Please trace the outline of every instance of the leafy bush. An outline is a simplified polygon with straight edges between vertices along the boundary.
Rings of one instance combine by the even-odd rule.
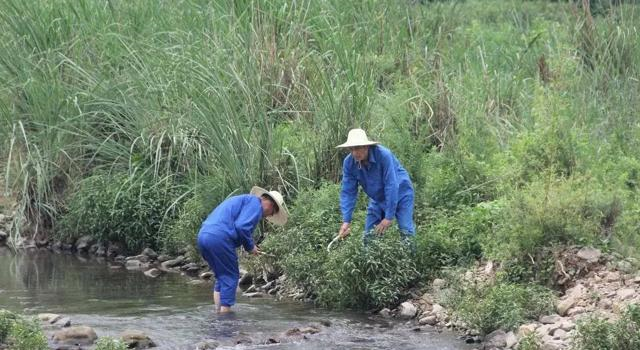
[[[339,185],[325,184],[319,188],[300,192],[296,200],[295,205],[291,206],[290,220],[286,227],[267,236],[261,247],[265,251],[276,256],[280,266],[284,273],[302,288],[309,291],[314,291],[321,287],[322,283],[323,267],[327,258],[326,245],[336,236],[341,220],[339,205]],[[352,231],[356,233],[357,227],[352,227]]]
[[[177,217],[170,225],[168,225],[161,236],[162,240],[160,243],[163,251],[169,254],[176,254],[180,249],[187,248],[188,254],[192,257],[197,255],[197,246],[196,237],[202,222],[206,216],[206,211],[198,197],[195,196],[188,199],[181,208]]]
[[[530,129],[518,135],[510,151],[512,159],[509,160],[509,167],[518,171],[517,178],[521,183],[536,179],[541,173],[548,171],[560,176],[571,176],[576,170],[578,155],[578,139],[572,127],[572,121],[561,116],[566,115],[571,115],[576,112],[570,110],[570,103],[560,94],[554,94],[538,85],[532,103],[532,111],[534,123]]]
[[[318,300],[321,305],[342,308],[380,308],[395,304],[399,301],[404,292],[418,276],[414,260],[408,243],[400,239],[399,231],[391,227],[381,236],[376,236],[365,245],[361,239],[350,238],[339,246],[332,252],[323,268],[325,275],[318,291]]]
[[[11,344],[11,349],[18,350],[44,350],[48,349],[47,341],[38,323],[34,321],[22,319],[18,319],[12,326],[9,336],[9,341]]]
[[[590,317],[578,323],[572,345],[572,350],[598,350],[602,349],[615,350],[630,350],[640,348],[640,307],[636,304],[632,304],[625,311],[621,318],[611,324],[605,319],[597,317]]]
[[[96,343],[96,345],[95,350],[124,350],[128,349],[127,345],[121,341],[110,337],[100,337]]]
[[[539,337],[540,336],[535,333],[531,333],[521,338],[518,343],[516,350],[542,350],[542,346]]]
[[[0,310],[0,344],[5,342],[10,332],[13,325],[19,317],[17,315],[9,311],[5,310]]]
[[[416,207],[424,207],[443,208],[452,209],[462,205],[471,205],[481,202],[491,200],[495,195],[495,187],[494,182],[488,174],[486,165],[460,152],[432,152],[427,155],[420,172],[427,178],[425,183],[421,184],[416,203]]]
[[[6,344],[10,345],[10,349],[19,350],[41,350],[48,349],[47,341],[38,323],[32,320],[27,320],[16,314],[6,310],[0,310],[0,344]]]
[[[548,286],[552,286],[554,282],[553,277],[555,270],[555,265],[556,261],[554,249],[550,248],[542,248],[534,255],[514,256],[506,260],[501,261],[501,268],[502,278],[511,283],[537,283]]]
[[[441,210],[425,215],[425,225],[418,228],[417,237],[417,268],[423,274],[430,275],[445,266],[463,265],[474,261],[482,256],[482,250],[481,243],[484,237],[490,235],[492,228],[497,205],[485,203],[472,207],[462,206],[455,210]]]
[[[160,233],[161,240],[160,245],[164,251],[170,254],[175,254],[179,249],[187,248],[188,254],[194,257],[198,256],[196,237],[201,225],[203,221],[211,211],[227,197],[238,193],[230,193],[231,186],[222,174],[215,174],[211,176],[203,179],[197,184],[189,187],[195,188],[194,193],[190,196],[184,198],[184,203],[177,212],[176,218],[168,224],[164,226]]]
[[[533,182],[524,189],[513,194],[512,198],[506,203],[495,225],[494,235],[483,241],[483,247],[489,256],[502,260],[527,255],[535,256],[542,248],[560,244],[575,244],[590,245],[599,243],[606,224],[612,226],[619,212],[611,208],[617,204],[614,196],[590,187],[589,179],[573,178],[569,179],[550,179]]]
[[[87,234],[91,235],[102,241],[118,241],[124,243],[129,251],[136,252],[147,246],[158,250],[160,239],[159,230],[166,221],[170,221],[174,215],[173,206],[176,200],[180,198],[180,188],[168,178],[155,180],[142,177],[132,178],[126,175],[95,175],[84,180],[78,191],[74,193],[70,199],[67,213],[62,217],[58,233],[62,238],[75,237]]]
[[[414,261],[405,243],[400,241],[399,233],[395,227],[390,228],[383,236],[373,240],[364,248],[361,236],[361,230],[364,212],[361,206],[354,216],[351,236],[335,245],[329,254],[326,249],[327,245],[337,233],[341,220],[339,205],[339,185],[325,184],[318,189],[301,192],[291,210],[291,222],[287,227],[268,236],[262,246],[263,250],[275,256],[281,270],[287,275],[288,279],[317,299],[317,302],[325,306],[340,308],[360,308],[381,307],[397,302],[404,288],[417,277]]]
[[[478,283],[477,284],[465,283],[458,284],[457,290],[447,302],[455,312],[453,313],[472,328],[486,334],[498,329],[510,330],[521,324],[527,319],[536,319],[542,315],[547,314],[553,310],[553,297],[550,291],[539,286],[533,285],[521,285],[502,282]]]

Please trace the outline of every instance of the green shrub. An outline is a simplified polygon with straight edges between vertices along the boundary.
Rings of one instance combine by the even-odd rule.
[[[128,349],[127,345],[121,341],[110,337],[100,337],[96,343],[96,345],[95,350],[124,350]]]
[[[4,310],[0,310],[0,344],[5,342],[9,334],[14,323],[18,320],[18,316],[10,311]]]
[[[463,283],[458,284],[456,291],[447,303],[452,307],[454,314],[472,328],[486,334],[498,329],[511,330],[527,320],[536,319],[540,316],[547,314],[553,310],[553,297],[550,291],[542,287],[534,285],[521,285],[501,282],[475,284]]]
[[[345,240],[337,242],[328,254],[326,247],[336,235],[341,221],[339,206],[340,185],[324,184],[320,188],[301,192],[291,208],[291,222],[283,229],[276,231],[268,236],[262,245],[262,249],[276,257],[277,267],[295,284],[317,300],[320,305],[336,308],[360,308],[383,307],[397,302],[402,292],[417,276],[414,260],[404,243],[400,241],[398,230],[393,226],[382,237],[373,240],[363,248],[362,227],[364,212],[361,205],[354,215],[351,235]]]
[[[473,207],[461,206],[455,210],[438,210],[424,216],[424,225],[419,227],[417,231],[417,268],[423,274],[430,275],[445,266],[464,265],[474,261],[482,256],[482,250],[481,243],[484,237],[490,235],[492,229],[496,205],[491,203],[484,203]]]
[[[523,184],[538,178],[539,174],[549,171],[559,176],[571,176],[576,170],[578,159],[578,138],[572,126],[573,121],[562,116],[577,113],[571,110],[571,104],[562,94],[556,94],[551,90],[546,89],[542,86],[536,86],[532,102],[531,111],[534,123],[528,130],[518,134],[510,150],[506,155],[510,155],[509,168],[517,170],[516,179]]]
[[[175,201],[180,198],[180,189],[168,178],[156,180],[144,177],[138,177],[132,178],[126,175],[96,175],[88,178],[83,181],[78,191],[74,193],[70,199],[67,213],[62,217],[58,233],[62,238],[75,237],[88,234],[93,236],[102,241],[117,241],[125,243],[127,249],[131,252],[137,252],[143,247],[159,248],[160,238],[159,232],[162,225],[173,218]]]
[[[181,249],[187,247],[189,256],[193,257],[197,255],[197,245],[196,238],[202,222],[206,215],[206,211],[202,204],[201,200],[196,196],[188,199],[181,208],[177,217],[170,225],[166,226],[165,232],[161,235],[162,239],[161,246],[163,251],[169,254],[175,254]]]
[[[17,319],[13,324],[10,331],[8,339],[12,350],[44,350],[48,349],[47,340],[42,331],[39,325],[36,321],[21,319]]]
[[[640,307],[635,304],[631,304],[625,311],[620,319],[612,323],[603,318],[593,316],[578,322],[572,345],[572,350],[598,350],[602,349],[613,350],[631,350],[640,348]]]
[[[341,220],[339,205],[339,195],[340,189],[339,185],[324,184],[315,190],[307,190],[300,193],[296,199],[295,204],[290,207],[290,221],[284,229],[278,230],[267,236],[261,247],[265,251],[276,256],[279,266],[285,274],[301,287],[309,291],[316,291],[322,284],[323,266],[327,258],[326,246],[337,234]],[[357,237],[357,224],[351,229]]]
[[[420,172],[426,177],[426,183],[417,185],[418,190],[416,202],[416,208],[427,207],[452,209],[462,205],[471,205],[481,202],[491,200],[495,195],[495,180],[490,177],[486,165],[461,152],[432,152],[427,155]]]
[[[213,173],[207,177],[203,177],[195,184],[188,186],[195,191],[182,199],[183,204],[178,209],[174,220],[163,226],[160,236],[161,240],[160,245],[163,251],[173,255],[183,248],[187,248],[188,254],[194,257],[199,256],[197,249],[197,235],[202,223],[209,213],[218,205],[228,197],[244,193],[237,189],[233,189],[231,181],[221,173]]]
[[[536,333],[532,333],[525,336],[520,339],[516,348],[516,350],[542,350],[542,346],[539,337]]]
[[[553,249],[549,248],[542,248],[534,255],[514,256],[506,260],[500,261],[502,278],[511,283],[537,283],[548,286],[552,286],[556,260]]]
[[[362,239],[352,237],[338,246],[330,255],[322,270],[325,274],[318,290],[318,300],[321,305],[340,308],[355,308],[359,309],[374,308],[380,308],[396,304],[407,288],[418,276],[413,257],[408,244],[400,239],[399,233],[395,228],[390,228],[381,236],[376,236],[365,245]]]
[[[533,257],[543,248],[561,244],[572,244],[591,245],[601,243],[604,226],[613,224],[619,212],[611,208],[618,205],[614,195],[595,189],[589,179],[573,178],[570,179],[549,179],[532,183],[522,190],[514,193],[504,206],[494,227],[494,235],[488,237],[483,243],[484,250],[490,257],[505,260],[514,257],[529,255]]]

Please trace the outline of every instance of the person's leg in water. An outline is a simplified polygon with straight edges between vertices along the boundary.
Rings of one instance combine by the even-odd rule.
[[[214,257],[216,281],[218,285],[219,297],[220,313],[225,313],[231,311],[231,306],[235,304],[236,298],[236,292],[239,280],[239,273],[238,260],[236,250],[231,242],[225,242],[225,244],[218,245]]]
[[[219,313],[226,313],[231,311],[231,306],[235,304],[235,295],[237,286],[239,279],[239,271],[236,251],[232,244],[223,238],[219,240],[216,235],[208,234],[199,235],[198,244],[201,253],[214,273],[216,280],[213,290],[213,296],[215,307],[215,311]]]

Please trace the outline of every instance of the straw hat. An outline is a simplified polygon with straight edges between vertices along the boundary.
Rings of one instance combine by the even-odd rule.
[[[362,146],[367,146],[372,145],[379,144],[379,142],[369,140],[364,130],[360,129],[353,129],[349,131],[347,141],[340,145],[336,146],[336,148],[344,148]]]
[[[282,226],[287,222],[288,216],[288,212],[282,195],[277,191],[269,191],[257,186],[253,186],[250,193],[259,197],[266,195],[270,197],[276,204],[279,210],[271,216],[267,217],[266,219],[276,225]]]

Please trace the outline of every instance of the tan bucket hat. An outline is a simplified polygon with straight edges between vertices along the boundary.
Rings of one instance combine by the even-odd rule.
[[[282,195],[277,191],[269,191],[257,186],[253,186],[250,193],[259,197],[266,195],[273,199],[277,206],[279,210],[274,214],[266,218],[267,220],[276,225],[282,226],[287,222],[288,216],[288,211]]]
[[[349,131],[347,141],[344,143],[335,147],[337,148],[344,148],[361,146],[365,146],[379,144],[379,142],[369,140],[364,130],[357,128],[358,129],[353,129]]]

